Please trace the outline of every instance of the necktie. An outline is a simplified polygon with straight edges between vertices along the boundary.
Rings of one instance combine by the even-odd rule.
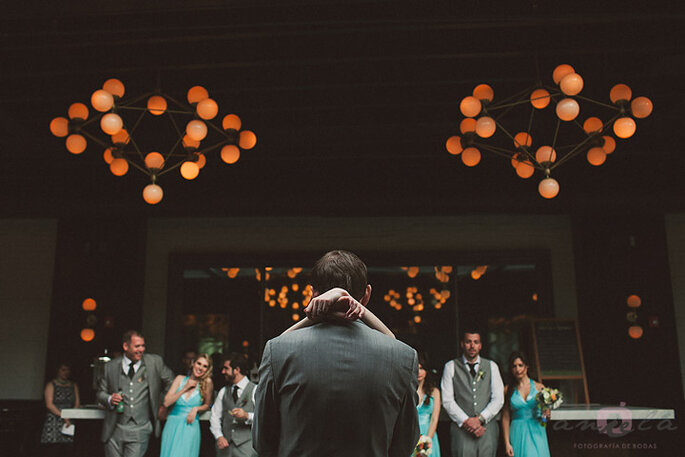
[[[238,386],[236,385],[234,385],[232,391],[232,398],[234,403],[237,403],[238,397]]]
[[[467,362],[467,365],[469,365],[469,368],[471,376],[474,377],[476,376],[476,372],[475,367],[476,363],[471,363]]]
[[[133,362],[130,362],[128,371],[128,375],[129,379],[133,379],[133,378],[135,375],[134,365]]]

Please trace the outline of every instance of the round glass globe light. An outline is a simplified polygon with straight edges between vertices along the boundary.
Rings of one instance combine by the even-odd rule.
[[[109,135],[115,135],[121,131],[123,127],[123,121],[119,115],[114,113],[108,113],[103,115],[100,121],[100,125],[103,132]]]
[[[156,116],[163,115],[167,108],[167,102],[164,97],[157,95],[153,95],[148,99],[147,104],[147,108],[150,113]]]
[[[631,111],[634,117],[641,119],[648,117],[651,113],[653,109],[653,105],[650,99],[646,97],[642,96],[634,99],[631,103]]]
[[[257,140],[256,136],[253,132],[248,130],[240,131],[239,138],[239,145],[241,149],[247,150],[252,149],[256,144]]]
[[[103,112],[107,111],[113,107],[114,101],[113,97],[111,93],[103,89],[97,89],[91,96],[91,104],[96,111]]]
[[[158,152],[151,152],[146,155],[144,160],[145,164],[148,169],[163,169],[165,161],[163,155]]]
[[[187,99],[190,104],[198,103],[203,100],[209,97],[208,91],[204,87],[200,86],[195,86],[188,90]]]
[[[547,199],[551,199],[557,196],[559,192],[559,184],[555,179],[551,178],[545,178],[539,183],[538,190],[542,197]]]
[[[610,91],[610,98],[612,103],[616,103],[620,101],[626,101],[626,102],[630,100],[632,96],[632,91],[628,85],[622,84],[615,84]]]
[[[582,90],[584,82],[582,78],[579,74],[575,73],[569,73],[562,78],[559,84],[561,89],[564,94],[571,96],[579,94]]]
[[[198,159],[196,163],[198,164],[199,169],[203,169],[206,164],[206,159],[205,155],[201,153],[197,153],[197,157]]]
[[[223,117],[222,124],[222,128],[225,130],[240,130],[241,126],[241,120],[237,115],[233,114],[229,114]]]
[[[603,139],[603,143],[602,148],[606,154],[610,154],[614,151],[616,146],[616,142],[614,138],[610,136],[603,136],[602,139]]]
[[[57,117],[52,120],[50,124],[50,130],[53,135],[57,137],[64,137],[68,135],[68,120],[63,117]]]
[[[185,179],[190,180],[194,179],[198,176],[199,172],[199,167],[196,162],[186,161],[181,165],[180,170],[181,174]]]
[[[82,135],[78,134],[72,134],[67,137],[66,142],[66,146],[67,150],[73,154],[80,154],[86,149],[87,145],[87,141]]]
[[[471,167],[476,166],[480,162],[481,158],[481,153],[477,148],[473,147],[469,147],[464,149],[461,155],[462,161],[465,165]]]
[[[106,148],[103,154],[103,158],[104,160],[107,164],[111,164],[111,163],[114,159],[112,152],[112,148]]]
[[[457,155],[459,154],[464,150],[461,144],[461,140],[459,136],[451,136],[446,142],[446,148],[448,152],[452,155]]]
[[[560,84],[561,80],[567,75],[575,72],[574,68],[570,65],[566,64],[561,64],[556,67],[553,71],[552,77],[555,84]]]
[[[516,153],[512,156],[511,163],[512,167],[515,169],[517,168],[518,164],[524,160],[524,155],[521,153]]]
[[[559,118],[564,121],[571,121],[575,119],[578,115],[580,111],[580,107],[576,100],[570,98],[566,98],[561,100],[557,104],[556,109],[556,113]]]
[[[613,129],[616,136],[620,138],[625,139],[631,137],[635,133],[636,129],[636,123],[632,118],[628,117],[623,117],[618,119],[614,122]]]
[[[587,155],[587,161],[594,166],[599,166],[603,164],[606,160],[606,154],[601,147],[593,147],[588,150]]]
[[[205,120],[209,120],[214,118],[218,113],[218,106],[216,102],[210,98],[208,98],[201,101],[197,103],[196,111],[199,117]]]
[[[197,141],[192,139],[186,134],[182,139],[182,143],[185,148],[196,149],[200,146],[200,141]]]
[[[95,334],[94,330],[89,328],[86,328],[81,330],[80,335],[81,339],[85,342],[89,342],[93,340],[95,336]]]
[[[643,335],[643,329],[640,325],[635,325],[630,327],[628,331],[629,335],[632,339],[638,339],[642,337]]]
[[[595,117],[589,117],[583,124],[583,128],[586,133],[590,134],[601,131],[603,127],[603,123],[599,118]]]
[[[482,108],[481,102],[475,97],[471,96],[467,96],[461,101],[460,106],[460,110],[462,114],[466,117],[474,117],[480,113]]]
[[[518,163],[516,167],[516,174],[520,177],[524,179],[530,178],[534,174],[535,168],[529,160],[525,160]]]
[[[119,132],[111,136],[112,142],[114,144],[128,144],[130,140],[130,137],[128,133],[125,129],[121,129]]]
[[[228,164],[232,164],[236,163],[239,159],[240,155],[240,151],[238,147],[234,145],[227,145],[222,148],[221,153],[221,158],[224,162]]]
[[[143,190],[142,194],[145,201],[149,204],[153,205],[158,203],[162,200],[163,196],[163,190],[159,185],[155,184],[148,184]]]
[[[548,91],[544,89],[537,89],[532,92],[530,97],[530,101],[533,107],[537,109],[543,109],[549,105],[551,99],[550,95]]]
[[[465,134],[471,132],[475,132],[476,130],[477,122],[475,119],[471,118],[464,118],[460,123],[460,130],[462,134]]]
[[[96,309],[97,305],[96,301],[94,299],[90,298],[86,298],[82,303],[82,309],[85,311],[93,311]]]
[[[68,110],[68,115],[70,119],[77,119],[86,120],[88,117],[89,111],[86,105],[82,103],[73,103]]]
[[[487,116],[483,116],[478,119],[476,123],[476,132],[480,137],[485,138],[489,138],[495,133],[496,129],[496,124],[493,118]]]
[[[125,87],[123,83],[119,80],[115,78],[111,78],[106,81],[103,85],[103,89],[113,95],[120,98],[124,95],[125,91]]]
[[[126,174],[129,168],[128,162],[123,158],[115,158],[110,164],[110,172],[116,176],[122,176]]]
[[[473,92],[473,96],[479,100],[487,102],[491,102],[494,97],[494,93],[493,88],[486,84],[480,84],[474,88]]]
[[[186,132],[189,138],[196,141],[201,141],[206,137],[207,133],[207,128],[206,124],[202,121],[198,120],[191,120],[186,127]]]
[[[544,163],[554,163],[556,160],[556,151],[550,146],[545,145],[538,148],[536,152],[536,161],[541,164]]]
[[[642,303],[641,298],[637,295],[633,294],[627,297],[627,305],[631,308],[636,308],[640,307]]]
[[[526,132],[518,132],[514,137],[514,147],[519,150],[522,146],[529,147],[532,145],[532,137]]]

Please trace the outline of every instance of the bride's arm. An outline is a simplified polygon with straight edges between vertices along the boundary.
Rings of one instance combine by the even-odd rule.
[[[367,308],[365,308],[361,320],[367,325],[371,328],[395,339],[395,334],[379,319]],[[358,306],[362,306],[361,304]]]

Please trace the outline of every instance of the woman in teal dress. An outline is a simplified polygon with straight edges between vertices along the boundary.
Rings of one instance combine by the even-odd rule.
[[[198,414],[209,409],[212,398],[213,386],[211,379],[212,367],[211,358],[206,354],[200,354],[194,361],[189,376],[177,376],[164,399],[164,406],[168,408],[174,405],[167,418],[162,435],[160,457],[198,457],[200,450],[200,438],[201,434]]]
[[[509,358],[509,369],[510,381],[505,388],[505,405],[503,409],[502,428],[506,453],[510,457],[549,457],[550,454],[546,432],[546,428],[540,422],[540,412],[537,405],[536,395],[544,386],[528,377],[528,361],[524,353],[516,350]],[[541,414],[549,416],[549,409]]]
[[[435,385],[432,375],[427,364],[427,359],[424,355],[419,356],[418,377],[418,387],[417,392],[419,400],[417,407],[419,426],[421,436],[420,440],[430,441],[431,457],[440,457],[440,447],[438,437],[436,432],[441,404],[439,389]]]

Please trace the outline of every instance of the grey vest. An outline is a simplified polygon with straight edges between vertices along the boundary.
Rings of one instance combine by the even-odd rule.
[[[251,425],[245,423],[245,421],[237,419],[230,415],[230,411],[235,408],[242,408],[246,413],[254,412],[254,403],[252,399],[252,394],[256,385],[249,381],[238,400],[235,404],[232,397],[232,390],[233,386],[226,386],[223,398],[222,407],[223,416],[222,425],[222,431],[225,438],[230,442],[232,441],[235,445],[240,445],[251,439]]]
[[[460,408],[470,417],[479,415],[489,402],[491,395],[491,361],[481,357],[477,372],[475,378],[471,376],[468,365],[466,365],[461,358],[454,359],[454,366],[453,389],[455,400]]]
[[[147,378],[147,371],[144,364],[138,370],[132,380],[125,374],[121,370],[119,382],[119,387],[123,393],[125,406],[123,413],[118,415],[117,423],[126,424],[132,422],[138,425],[143,425],[150,421],[151,416],[151,408],[149,400],[149,386]]]

